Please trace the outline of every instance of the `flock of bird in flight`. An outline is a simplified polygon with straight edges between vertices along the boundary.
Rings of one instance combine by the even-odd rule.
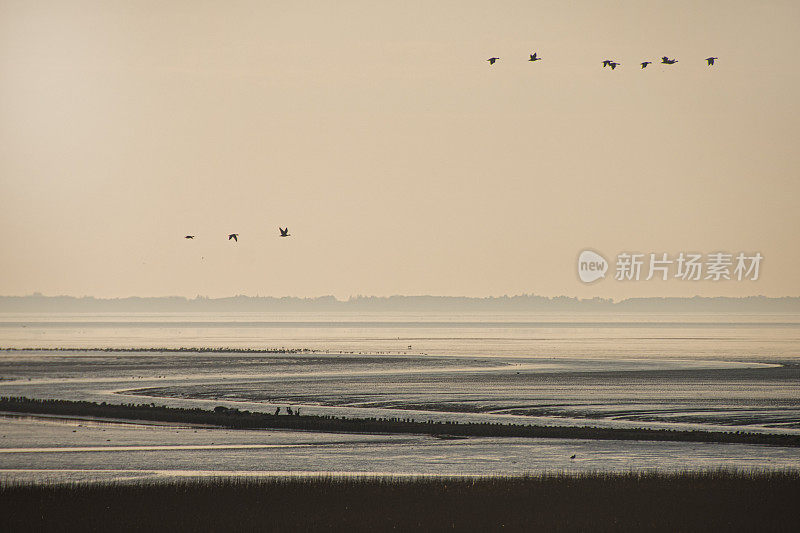
[[[602,67],[610,67],[613,71],[617,66],[621,66],[621,63],[610,59],[602,60]],[[677,63],[678,59],[672,59],[667,56],[663,56],[661,59],[661,63],[671,65]],[[530,58],[528,61],[533,62],[541,60],[543,59],[538,56],[536,52],[530,54]],[[709,57],[704,59],[707,61],[707,66],[713,66],[718,57]],[[487,61],[492,65],[501,58],[498,57],[490,57]],[[653,62],[649,61],[644,61],[640,63],[641,69],[645,68]]]
[[[617,66],[621,66],[621,63],[610,59],[604,59],[602,63],[603,68],[610,67],[613,71]],[[672,59],[667,56],[663,56],[661,59],[661,63],[671,65],[677,63],[678,59]],[[529,55],[530,56],[528,61],[533,62],[541,60],[543,59],[537,55],[537,51]],[[288,228],[280,228],[279,226],[280,237],[287,237],[291,236],[288,232]],[[718,57],[709,57],[705,59],[708,66],[713,66]],[[233,240],[238,242],[238,233],[233,233],[228,235],[228,240]],[[653,62],[649,61],[644,61],[640,63],[640,68],[644,69]],[[487,61],[492,65],[501,58],[498,57],[490,57]],[[184,239],[194,239],[196,235],[186,235]]]
[[[292,235],[288,233],[288,226],[285,228],[278,228],[280,232],[280,237],[288,237]],[[238,238],[239,234],[237,233],[233,233],[228,235],[228,240],[233,240],[238,243]],[[188,239],[194,239],[196,235],[187,235],[183,238]]]

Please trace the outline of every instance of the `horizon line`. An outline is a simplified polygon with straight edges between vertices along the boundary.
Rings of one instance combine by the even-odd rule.
[[[720,299],[740,300],[759,299],[777,300],[782,299],[800,299],[800,295],[767,296],[762,294],[742,295],[738,296],[722,295],[709,296],[697,294],[689,296],[662,296],[654,295],[619,298],[599,296],[586,297],[566,295],[549,296],[533,293],[526,293],[478,296],[458,295],[424,294],[406,294],[374,295],[354,294],[341,298],[331,294],[323,294],[314,296],[272,295],[262,295],[236,294],[225,296],[210,296],[198,294],[194,296],[177,295],[141,296],[137,295],[117,296],[105,296],[58,294],[48,295],[36,291],[30,294],[18,295],[0,295],[0,298],[62,298],[108,300],[143,299],[183,299],[188,301],[199,300],[221,300],[235,298],[266,299],[327,300],[334,300],[342,303],[356,300],[375,299],[412,298],[460,299],[477,300],[494,300],[518,298],[537,298],[549,300],[566,299],[589,302],[608,302],[617,303],[632,300],[650,300],[654,299],[669,300]]]

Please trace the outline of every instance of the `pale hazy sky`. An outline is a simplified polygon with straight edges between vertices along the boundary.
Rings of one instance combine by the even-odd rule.
[[[274,295],[429,294],[478,296],[526,293],[603,297],[690,295],[800,295],[800,97],[800,71],[793,60],[800,46],[800,1],[603,1],[435,2],[329,1],[0,1],[0,294],[143,295]],[[765,257],[759,282],[603,281],[584,286],[576,275],[576,255],[588,247],[613,260],[618,252],[761,252]],[[623,64],[613,72],[599,63],[614,58]],[[663,54],[680,60],[675,66],[656,64]],[[278,225],[290,227],[291,239],[278,239]],[[525,60],[533,50],[545,59],[534,64]],[[721,59],[710,69],[703,59],[712,55]],[[241,233],[238,245],[225,239],[231,232]],[[502,58],[493,68],[484,60],[492,55]],[[646,59],[655,63],[642,72],[637,63]]]

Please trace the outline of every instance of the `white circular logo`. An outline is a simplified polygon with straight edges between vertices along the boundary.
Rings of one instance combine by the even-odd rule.
[[[593,251],[589,250],[585,250],[580,253],[578,260],[578,274],[581,280],[585,283],[590,283],[604,277],[608,269],[608,264],[605,258]]]

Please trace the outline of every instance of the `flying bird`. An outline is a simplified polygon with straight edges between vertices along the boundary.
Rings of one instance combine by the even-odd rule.
[[[288,227],[284,229],[279,227],[280,235],[280,237],[286,237],[291,236],[288,232]]]
[[[193,235],[187,235],[186,234],[185,239],[194,239],[195,236]]]
[[[673,64],[679,61],[675,59],[671,59],[666,56],[664,56],[660,59],[662,59],[661,63],[666,64]]]
[[[499,57],[492,57],[486,60],[491,64],[489,65],[493,65],[496,61],[500,59]]]
[[[570,456],[570,459],[573,460],[576,458],[576,454],[574,454]]]
[[[233,240],[237,242],[238,242],[238,233],[228,234],[228,240],[234,239]]]
[[[536,52],[532,53],[534,54],[530,54],[530,58],[529,61],[537,61],[543,59],[539,57],[538,58]]]
[[[652,63],[653,62],[646,61],[641,63],[641,69],[643,69],[647,67],[648,65]]]
[[[610,65],[613,61],[607,59],[602,62],[604,68]]]
[[[719,58],[716,57],[708,57],[707,59],[706,57],[707,65],[710,66],[714,65],[715,60]]]
[[[608,63],[612,70],[614,70],[618,65],[622,65],[620,63],[614,62],[612,61]]]

